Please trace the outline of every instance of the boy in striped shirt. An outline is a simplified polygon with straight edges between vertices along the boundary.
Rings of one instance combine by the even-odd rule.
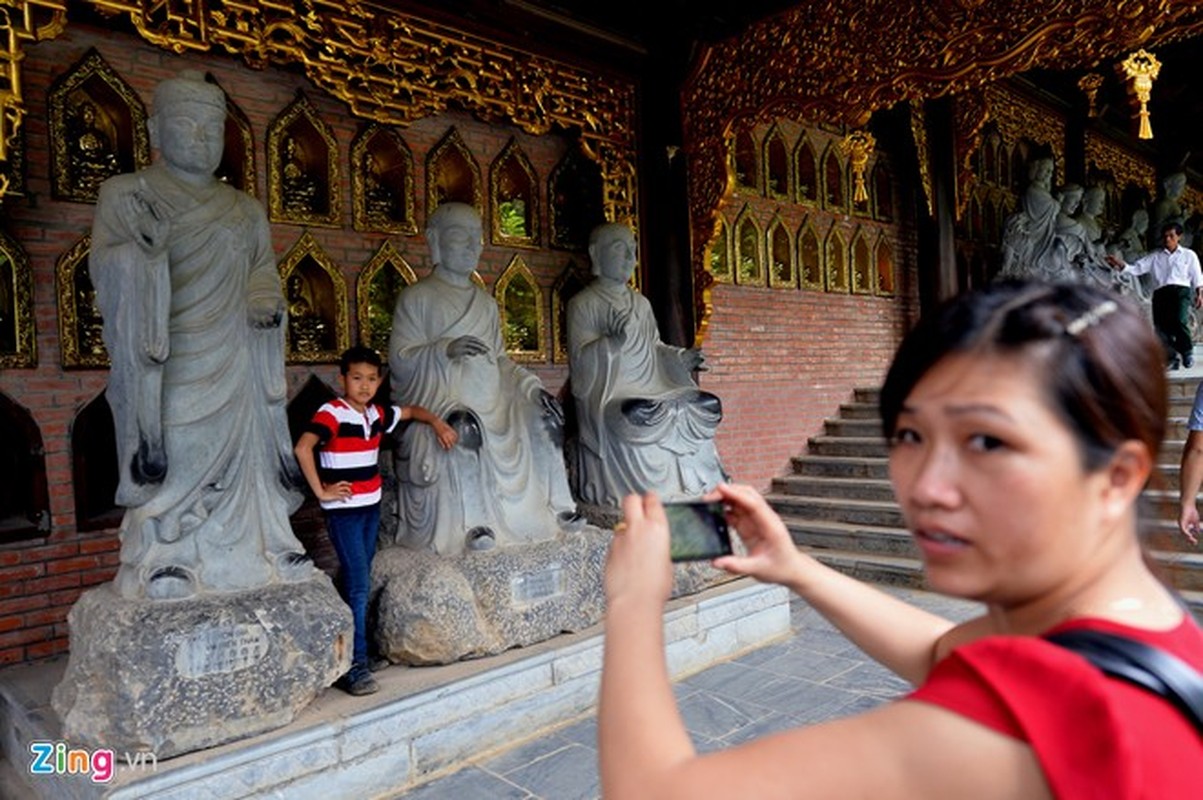
[[[370,583],[370,570],[375,549],[380,516],[381,482],[378,460],[381,435],[392,432],[401,420],[414,419],[431,425],[441,446],[448,449],[457,442],[457,433],[444,421],[419,405],[383,407],[372,402],[381,382],[382,360],[377,352],[360,344],[345,351],[340,358],[340,381],[344,395],[321,406],[293,448],[301,470],[325,514],[329,536],[340,562],[344,598],[352,610],[354,622],[353,664],[350,670],[339,682],[351,695],[367,695],[379,690],[368,661],[366,617]],[[319,450],[320,466],[315,459],[314,450]]]

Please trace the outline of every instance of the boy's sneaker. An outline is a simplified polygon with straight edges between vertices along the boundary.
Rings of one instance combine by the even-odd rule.
[[[354,696],[362,696],[372,694],[378,691],[379,687],[375,679],[369,671],[362,672],[348,676],[345,688],[345,691]]]
[[[378,672],[390,666],[391,662],[386,657],[374,657],[369,660],[368,668],[371,673]]]
[[[1192,353],[1187,353],[1183,355],[1182,360],[1183,366],[1188,369],[1192,368],[1194,365],[1194,359]]]

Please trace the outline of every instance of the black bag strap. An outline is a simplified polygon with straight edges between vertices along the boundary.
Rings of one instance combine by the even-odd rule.
[[[1191,721],[1196,729],[1203,735],[1203,675],[1181,659],[1163,650],[1124,636],[1087,629],[1075,629],[1045,636],[1048,641],[1079,654],[1108,676],[1126,681],[1166,699]]]

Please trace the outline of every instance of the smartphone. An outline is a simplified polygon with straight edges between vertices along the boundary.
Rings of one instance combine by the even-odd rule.
[[[722,501],[684,501],[664,503],[670,531],[670,557],[673,562],[708,560],[733,553]]]

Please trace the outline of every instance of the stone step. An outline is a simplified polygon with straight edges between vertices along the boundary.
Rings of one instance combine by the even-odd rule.
[[[905,524],[898,504],[892,500],[883,501],[852,500],[844,498],[797,496],[785,494],[769,494],[765,497],[781,516],[814,520],[842,522],[853,525],[904,528]]]
[[[828,456],[844,456],[878,458],[885,458],[888,454],[888,449],[885,441],[881,436],[865,437],[854,437],[848,436],[840,437],[824,436],[820,435],[808,439],[808,452],[813,455]]]
[[[876,437],[883,437],[880,418],[855,419],[833,418],[824,421],[824,435],[834,437],[848,436],[861,438]]]
[[[801,496],[843,498],[856,500],[895,501],[892,484],[885,478],[849,477],[833,477],[793,474],[772,479],[772,491],[776,493]]]
[[[839,417],[846,419],[880,419],[879,406],[874,403],[863,403],[853,402],[839,405]]]
[[[903,556],[829,549],[801,546],[800,548],[822,563],[867,583],[891,585],[927,590],[920,559]],[[1176,591],[1197,618],[1203,617],[1203,591],[1198,587],[1174,586]]]
[[[835,478],[847,478],[860,477],[872,479],[888,479],[888,463],[886,458],[867,458],[843,456],[821,456],[809,454],[791,457],[792,474],[807,476],[821,476]]]
[[[1198,386],[1200,382],[1197,377],[1179,377],[1171,375],[1167,383],[1167,394],[1171,399],[1182,398],[1193,400]]]
[[[918,558],[919,553],[908,531],[904,528],[895,528],[859,525],[847,522],[819,520],[783,514],[782,518],[794,542],[804,549],[812,549],[830,551],[853,550],[859,552]]]
[[[854,402],[871,404],[876,407],[880,405],[880,387],[860,387],[853,390],[853,398]]]

